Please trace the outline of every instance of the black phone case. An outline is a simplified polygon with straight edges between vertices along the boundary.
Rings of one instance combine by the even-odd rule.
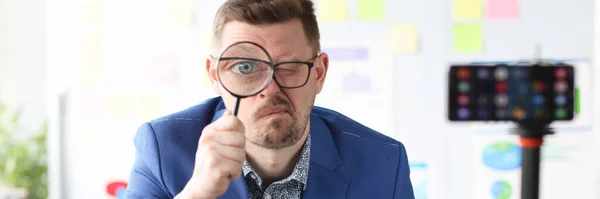
[[[449,72],[448,80],[448,118],[452,121],[514,121],[526,119],[561,121],[573,120],[574,115],[574,68],[570,65],[542,66],[532,65],[496,65],[492,66],[486,65],[452,65]]]

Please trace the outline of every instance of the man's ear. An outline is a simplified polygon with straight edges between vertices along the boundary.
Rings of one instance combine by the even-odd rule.
[[[324,85],[326,77],[327,71],[328,71],[329,59],[328,55],[325,53],[321,53],[317,58],[315,63],[315,67],[317,94],[320,93]]]
[[[219,95],[221,95],[221,93],[218,79],[216,69],[216,59],[211,55],[209,55],[206,60],[206,71],[211,84],[215,92]]]

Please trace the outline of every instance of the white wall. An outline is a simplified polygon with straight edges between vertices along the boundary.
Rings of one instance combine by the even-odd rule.
[[[600,100],[600,38],[600,0],[596,0],[594,6],[594,53],[594,99]],[[597,137],[596,151],[600,153],[600,103],[596,103],[594,109],[594,131]],[[597,172],[596,193],[596,197],[600,199],[600,157],[596,157],[596,168],[598,168]]]
[[[25,133],[36,133],[44,121],[49,120],[47,100],[48,92],[47,86],[46,41],[46,0],[0,0],[0,101],[7,103],[14,108],[20,106],[24,108],[24,112],[22,116],[22,126]],[[54,176],[52,172],[53,167],[50,167],[50,179]],[[49,162],[53,162],[54,156],[50,155]],[[48,149],[52,153],[54,148],[52,147]],[[50,187],[56,185],[56,183],[50,183]],[[54,139],[50,135],[49,140]]]
[[[24,106],[25,110],[23,117],[23,121],[26,131],[39,129],[40,125],[46,118],[46,102],[45,100],[47,95],[46,86],[47,81],[46,77],[45,16],[45,0],[2,0],[0,3],[0,99],[14,106]]]

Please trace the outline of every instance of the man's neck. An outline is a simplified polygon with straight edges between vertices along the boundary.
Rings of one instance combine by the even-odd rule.
[[[260,176],[265,187],[276,181],[286,178],[292,173],[307,137],[310,128],[308,123],[306,129],[300,140],[292,146],[280,149],[266,149],[247,141],[246,147],[247,159],[255,172]]]

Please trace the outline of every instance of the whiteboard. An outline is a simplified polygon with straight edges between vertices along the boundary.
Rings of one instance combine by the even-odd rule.
[[[400,141],[406,146],[413,173],[411,178],[421,198],[463,199],[468,198],[492,197],[490,190],[500,178],[507,178],[501,184],[508,183],[514,194],[518,193],[517,173],[498,173],[480,164],[481,153],[492,143],[503,141],[514,142],[514,136],[506,135],[507,124],[451,124],[446,119],[446,78],[449,65],[456,62],[518,60],[533,58],[536,45],[542,44],[543,58],[572,60],[577,70],[578,84],[582,92],[582,110],[574,122],[556,124],[560,134],[550,138],[554,152],[562,146],[581,146],[578,151],[564,155],[570,161],[544,164],[543,198],[563,198],[556,191],[558,185],[547,182],[563,180],[560,193],[578,193],[581,198],[592,198],[594,179],[587,173],[575,172],[570,179],[552,172],[575,167],[582,171],[592,169],[600,155],[598,149],[589,145],[598,145],[598,133],[593,118],[594,97],[593,77],[593,0],[579,0],[571,1],[547,0],[519,1],[519,18],[512,20],[454,20],[451,0],[385,0],[384,19],[369,21],[358,21],[358,0],[338,1],[347,3],[347,16],[342,22],[326,22],[319,17],[323,49],[332,56],[329,74],[324,91],[317,96],[316,104],[339,111],[372,128]],[[206,81],[203,69],[212,19],[222,1],[180,1],[192,8],[193,20],[186,23],[184,14],[167,17],[166,7],[173,6],[162,0],[152,1],[133,0],[129,1],[61,1],[63,6],[50,6],[53,21],[70,31],[54,30],[50,38],[56,38],[67,43],[53,43],[49,48],[65,52],[59,60],[54,60],[53,65],[64,63],[69,72],[64,80],[68,97],[62,156],[66,173],[62,173],[64,196],[59,198],[116,198],[105,192],[108,183],[127,180],[134,158],[133,137],[138,127],[145,121],[186,108],[216,95]],[[482,53],[455,53],[453,49],[453,24],[461,22],[482,24],[484,47]],[[394,53],[389,32],[391,25],[411,24],[417,27],[417,53]],[[585,177],[585,186],[576,186],[574,180]],[[347,50],[361,52],[351,57],[343,57]],[[316,1],[318,13],[322,10],[321,1]],[[350,85],[348,79],[364,83]],[[177,20],[181,23],[171,24],[170,20]],[[89,57],[86,52],[96,56]]]

